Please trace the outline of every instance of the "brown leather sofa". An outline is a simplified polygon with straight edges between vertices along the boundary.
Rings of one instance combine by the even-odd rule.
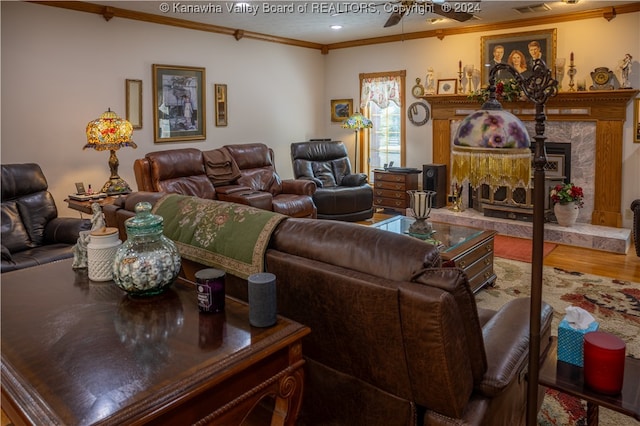
[[[261,143],[250,144],[228,145],[214,150],[206,151],[190,148],[151,152],[141,159],[135,160],[134,171],[139,191],[176,193],[208,199],[217,199],[250,205],[262,209],[273,211],[293,217],[303,217],[316,218],[317,210],[312,198],[317,186],[312,181],[282,180],[275,170],[273,150]],[[217,173],[224,168],[224,174]]]
[[[312,198],[318,210],[318,218],[349,221],[360,221],[373,217],[373,189],[367,182],[367,175],[363,173],[351,173],[351,166],[347,150],[343,142],[339,141],[323,141],[300,142],[291,144],[291,156],[293,165],[294,177],[298,179],[314,181],[318,187]]]
[[[265,258],[267,270],[277,276],[278,313],[309,326],[312,331],[303,342],[303,353],[306,361],[303,405],[297,425],[475,425],[512,426],[525,424],[526,392],[525,372],[528,360],[529,298],[517,298],[496,312],[477,308],[465,274],[458,268],[442,268],[438,252],[433,246],[406,236],[347,222],[288,218],[280,223],[272,235]],[[116,226],[132,214],[132,205],[148,198],[148,194],[133,193],[121,204],[105,207],[108,226]],[[548,348],[552,309],[543,303],[541,323],[541,354]],[[227,294],[247,300],[247,282],[227,273]],[[184,259],[182,274],[193,281],[195,272],[205,266]],[[543,403],[541,387],[538,402]]]
[[[1,232],[2,252],[1,273],[73,257],[72,249],[77,241],[80,231],[91,229],[91,222],[87,219],[59,217],[53,197],[48,191],[48,183],[39,165],[32,163],[26,164],[6,164],[1,166],[1,185],[2,189],[1,212]]]

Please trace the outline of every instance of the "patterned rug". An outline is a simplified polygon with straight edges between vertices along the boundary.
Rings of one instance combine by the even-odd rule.
[[[640,283],[624,281],[545,266],[543,270],[543,290],[542,299],[554,308],[552,334],[557,336],[557,327],[565,312],[566,306],[578,306],[590,312],[599,322],[601,330],[615,334],[627,343],[627,355],[640,359]],[[481,307],[497,309],[512,298],[530,296],[531,264],[500,258],[495,258],[495,271],[498,278],[494,287],[484,289],[476,295],[477,305]],[[537,422],[542,426],[555,426],[586,425],[586,403],[574,398],[548,389]],[[600,407],[600,426],[640,426],[640,422],[610,410]]]

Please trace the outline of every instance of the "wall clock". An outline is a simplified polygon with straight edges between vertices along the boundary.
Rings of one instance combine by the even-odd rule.
[[[418,98],[424,95],[424,87],[419,83],[421,83],[421,79],[420,78],[416,78],[416,84],[413,86],[412,91],[412,95],[417,98]]]
[[[421,126],[427,123],[430,117],[430,112],[426,102],[420,102],[415,102],[410,105],[407,112],[409,121],[413,124],[417,126]]]

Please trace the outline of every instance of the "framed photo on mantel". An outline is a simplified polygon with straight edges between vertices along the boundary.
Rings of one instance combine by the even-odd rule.
[[[205,68],[153,64],[152,74],[153,80],[154,143],[193,140],[204,140],[206,136],[205,115]]]

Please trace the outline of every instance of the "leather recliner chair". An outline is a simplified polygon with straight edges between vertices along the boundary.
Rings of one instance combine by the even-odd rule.
[[[2,186],[1,213],[1,234],[2,250],[1,273],[73,257],[72,249],[77,241],[80,231],[92,229],[90,220],[77,218],[60,218],[52,195],[48,191],[47,181],[39,165],[31,163],[27,164],[7,164],[1,166]]]
[[[348,221],[356,221],[365,220],[373,216],[373,189],[367,182],[367,175],[363,173],[351,173],[351,166],[346,147],[341,141],[310,141],[291,144],[291,153],[294,176],[297,179],[314,181],[318,187],[312,198],[317,208],[317,215],[319,219],[328,219]]]

